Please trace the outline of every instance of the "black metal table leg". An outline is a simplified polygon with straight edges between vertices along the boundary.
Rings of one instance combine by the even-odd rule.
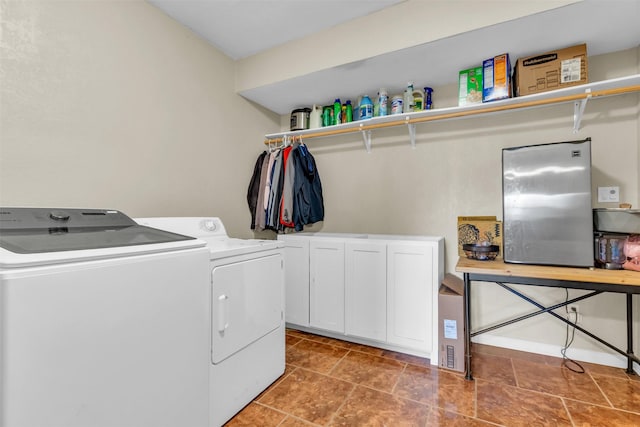
[[[464,323],[465,347],[465,355],[464,355],[466,364],[465,373],[465,380],[473,380],[471,362],[471,300],[470,287],[471,281],[468,273],[463,273],[464,285],[464,293],[463,297],[464,305],[464,316],[465,314]]]
[[[628,356],[633,356],[633,320],[632,311],[633,305],[632,294],[627,294],[627,305],[626,303],[627,311],[627,352]],[[626,371],[629,375],[634,373],[633,366],[633,361],[631,357],[626,358],[628,362]]]

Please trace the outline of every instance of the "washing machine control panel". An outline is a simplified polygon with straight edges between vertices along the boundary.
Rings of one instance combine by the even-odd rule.
[[[207,218],[202,221],[201,226],[204,231],[212,232],[216,231],[218,227],[217,224],[216,220],[212,218]]]
[[[136,221],[140,224],[188,236],[199,238],[223,238],[227,237],[226,230],[220,218],[216,217],[153,217],[151,218],[137,218]]]

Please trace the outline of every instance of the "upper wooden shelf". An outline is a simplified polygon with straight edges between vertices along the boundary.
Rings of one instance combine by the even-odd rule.
[[[460,107],[452,107],[386,116],[321,128],[269,134],[265,135],[265,144],[281,143],[284,139],[295,138],[307,139],[339,135],[361,131],[367,151],[371,148],[370,130],[403,125],[408,125],[411,143],[415,147],[415,125],[424,122],[457,119],[468,117],[526,109],[574,102],[574,133],[579,130],[582,117],[587,101],[593,98],[618,95],[634,92],[640,92],[640,74],[630,76],[602,81],[536,94],[524,96],[486,103]]]

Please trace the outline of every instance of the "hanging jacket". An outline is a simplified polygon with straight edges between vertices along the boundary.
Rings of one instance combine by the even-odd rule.
[[[266,228],[278,231],[279,226],[280,199],[282,194],[283,174],[283,153],[281,149],[276,155],[271,174],[271,184],[269,202],[266,219]]]
[[[255,226],[257,231],[262,231],[265,229],[266,215],[266,209],[268,201],[268,190],[266,185],[270,170],[268,166],[272,155],[268,154],[264,156],[260,179],[260,188],[258,193],[258,197],[256,209],[256,215]]]
[[[316,166],[315,159],[308,151],[305,145],[300,145],[292,154],[294,157],[295,177],[294,182],[294,193],[293,220],[296,231],[302,231],[304,226],[310,224],[324,220],[324,211],[322,189],[320,178]]]
[[[279,222],[283,226],[292,228],[294,227],[293,218],[293,188],[295,171],[291,154],[300,144],[296,143],[292,146],[285,148],[284,153],[284,162],[283,191],[281,201]]]
[[[253,230],[255,229],[256,219],[256,210],[259,203],[258,196],[260,189],[260,182],[262,167],[267,152],[265,151],[259,155],[257,160],[255,164],[253,174],[250,181],[247,193],[247,200],[249,208],[251,215],[251,224],[250,228]]]
[[[272,173],[275,160],[277,155],[280,151],[274,151],[269,154],[268,166],[267,173],[267,177],[265,185],[264,203],[264,207],[265,213],[268,209],[269,205],[271,185]]]

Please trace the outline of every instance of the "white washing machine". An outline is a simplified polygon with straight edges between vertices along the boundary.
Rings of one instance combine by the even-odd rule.
[[[274,240],[238,239],[229,237],[221,220],[214,217],[205,218],[183,217],[179,218],[140,218],[135,220],[140,224],[195,237],[206,242],[210,252],[210,326],[210,427],[221,426],[284,373],[285,363],[284,276],[283,242]]]
[[[73,209],[0,208],[0,425],[4,427],[108,427],[209,426],[208,382],[209,288],[208,282],[209,254],[204,241],[142,226],[116,210]]]

